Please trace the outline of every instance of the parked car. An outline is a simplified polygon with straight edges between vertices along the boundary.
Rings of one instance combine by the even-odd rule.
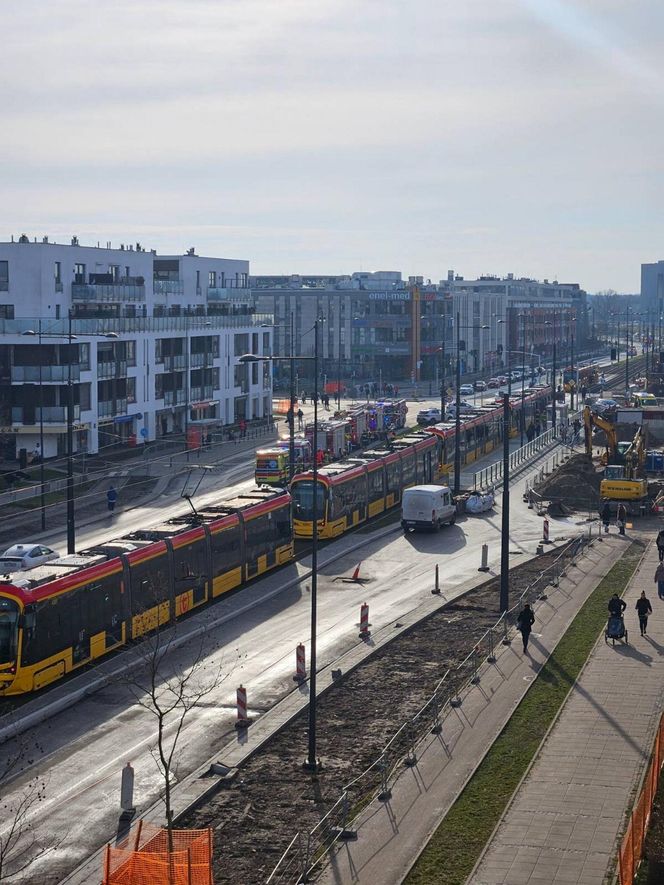
[[[501,386],[507,384],[509,379],[507,375],[498,375],[497,378]]]
[[[426,426],[435,424],[441,422],[442,418],[440,409],[436,408],[432,408],[428,409],[424,409],[419,411],[417,415],[417,423],[422,426]]]
[[[473,404],[463,400],[460,403],[460,413],[462,414],[466,412],[472,411],[476,408]],[[448,417],[454,418],[456,415],[456,402],[453,402],[447,405],[447,413]]]
[[[609,398],[598,399],[592,406],[593,411],[600,415],[602,415],[613,412],[617,409],[619,404],[616,400]]]
[[[491,389],[500,387],[502,382],[501,383],[500,378],[496,377],[494,378],[490,378],[488,382],[487,383],[487,387]]]
[[[406,534],[411,530],[422,529],[437,531],[445,524],[454,525],[456,518],[456,506],[452,498],[451,492],[448,486],[423,485],[412,487],[404,490],[402,498],[402,513],[401,526]]]
[[[484,392],[487,388],[487,383],[482,380],[478,380],[474,382],[474,390],[477,392]]]
[[[0,557],[0,573],[5,574],[17,571],[28,570],[42,565],[48,562],[59,558],[59,553],[46,546],[35,544],[15,544],[6,550]]]
[[[475,391],[472,384],[462,384],[460,387],[460,392],[462,396],[469,395],[473,395]]]

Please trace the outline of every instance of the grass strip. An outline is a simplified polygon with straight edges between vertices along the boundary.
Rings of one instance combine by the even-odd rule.
[[[608,601],[613,593],[622,594],[630,581],[644,549],[644,544],[635,541],[594,590],[575,617],[514,713],[467,785],[433,835],[404,882],[410,885],[461,885],[466,881],[514,792],[585,662],[606,622]]]

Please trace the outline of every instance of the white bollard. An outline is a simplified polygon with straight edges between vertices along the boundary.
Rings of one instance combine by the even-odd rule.
[[[481,551],[481,564],[477,571],[485,572],[489,572],[488,559],[488,545],[483,543]]]
[[[133,800],[134,782],[134,771],[129,761],[122,770],[121,783],[121,819],[127,819],[132,817],[135,813],[135,808]]]

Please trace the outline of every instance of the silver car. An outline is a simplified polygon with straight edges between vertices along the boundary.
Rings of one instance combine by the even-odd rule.
[[[0,558],[0,574],[6,574],[18,571],[28,570],[59,558],[59,554],[50,548],[39,544],[15,544],[4,552]]]

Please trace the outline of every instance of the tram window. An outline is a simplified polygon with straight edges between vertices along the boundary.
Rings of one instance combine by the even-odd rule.
[[[175,550],[173,555],[175,586],[175,592],[180,593],[184,589],[195,585],[201,576],[207,577],[208,567],[205,537],[201,537],[189,544]]]
[[[403,487],[413,484],[415,481],[415,453],[411,451],[402,456],[402,475]]]
[[[170,598],[170,585],[169,572],[165,553],[160,556],[149,561],[136,564],[131,566],[131,586],[132,614],[139,614]]]
[[[246,555],[247,561],[252,561],[274,548],[274,531],[273,524],[275,521],[273,518],[274,514],[269,513],[254,518],[248,521],[245,526],[246,536]]]
[[[374,501],[383,497],[385,493],[384,489],[383,472],[383,468],[371,471],[368,475],[369,491],[369,501]]]
[[[367,504],[367,482],[364,474],[336,485],[332,486],[332,499],[331,518],[336,519],[351,512],[361,506]]]
[[[17,649],[18,627],[19,609],[17,603],[12,600],[5,598],[0,598],[0,664],[4,664],[9,663],[15,660]]]
[[[215,577],[225,573],[241,565],[240,529],[239,523],[230,528],[213,534],[211,538],[212,550],[213,573]]]
[[[295,520],[310,521],[313,519],[313,481],[307,480],[303,480],[293,484],[292,490],[293,512]],[[324,518],[325,498],[325,490],[322,484],[318,483],[317,496],[317,514],[319,519]]]
[[[292,538],[292,529],[290,511],[290,507],[286,506],[273,513],[275,527],[276,541],[280,546],[289,543]]]
[[[392,492],[396,491],[400,488],[401,482],[401,476],[400,461],[394,461],[386,464],[386,492]]]

